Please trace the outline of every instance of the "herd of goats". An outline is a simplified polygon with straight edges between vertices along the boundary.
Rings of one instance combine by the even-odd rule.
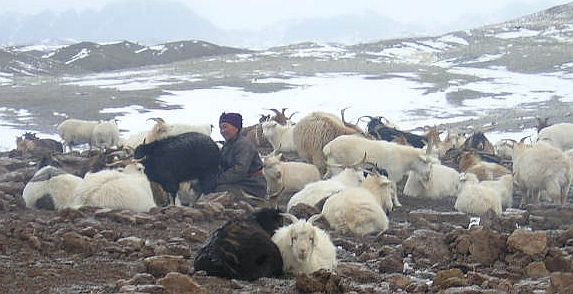
[[[514,189],[522,194],[520,206],[547,200],[564,206],[572,180],[573,123],[547,124],[547,120],[539,120],[537,140],[504,140],[493,144],[478,130],[468,135],[454,129],[448,130],[442,140],[437,127],[428,127],[424,135],[418,135],[400,130],[382,116],[364,116],[359,119],[367,122],[365,131],[354,123],[345,122],[343,109],[340,116],[323,112],[312,112],[295,123],[282,111],[272,109],[273,115],[262,116],[258,124],[244,128],[241,132],[258,147],[272,149],[270,154],[263,155],[263,172],[268,184],[268,198],[260,202],[265,208],[227,223],[216,231],[208,243],[199,251],[194,264],[195,268],[214,275],[250,280],[283,272],[310,273],[320,269],[333,270],[336,266],[336,250],[327,233],[312,223],[322,216],[335,231],[360,236],[383,233],[389,227],[388,212],[401,205],[397,195],[437,199],[449,197],[455,199],[455,210],[474,215],[483,215],[492,211],[499,216],[504,208],[513,206]],[[212,125],[171,124],[159,118],[154,118],[155,124],[150,130],[125,138],[121,137],[116,123],[67,119],[56,128],[64,144],[50,139],[39,139],[29,132],[17,139],[17,152],[40,157],[38,170],[24,188],[23,197],[28,208],[56,210],[91,206],[147,212],[152,208],[169,204],[190,205],[201,193],[201,183],[219,171],[220,143],[211,139]],[[288,213],[299,204],[317,208],[321,213],[304,220]],[[71,150],[77,144],[89,144],[91,150],[82,155]],[[283,154],[296,154],[296,160],[285,161]],[[284,202],[287,213],[282,213],[275,207]],[[283,217],[292,220],[292,224],[281,227]],[[255,251],[261,258],[252,258]],[[71,152],[62,154],[67,147]]]

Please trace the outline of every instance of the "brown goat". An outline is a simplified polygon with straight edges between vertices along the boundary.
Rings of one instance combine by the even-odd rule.
[[[472,173],[476,175],[480,181],[489,180],[493,180],[498,178],[504,175],[511,173],[510,170],[503,166],[495,163],[486,162],[482,161],[478,155],[475,152],[467,151],[461,154],[459,161],[459,170],[463,172]]]

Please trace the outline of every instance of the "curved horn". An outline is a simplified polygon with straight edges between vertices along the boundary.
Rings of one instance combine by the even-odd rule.
[[[344,118],[344,112],[349,108],[351,107],[349,106],[346,107],[341,109],[340,111],[341,115],[341,120],[344,122],[342,123],[346,123],[345,119]]]
[[[519,143],[524,143],[525,139],[531,137],[531,135],[527,135],[529,136],[526,136],[520,139]]]
[[[298,222],[298,218],[297,218],[293,215],[289,213],[280,213],[280,215],[292,221],[293,223]]]
[[[163,119],[159,117],[154,117],[156,118],[148,118],[147,121],[152,120],[158,123],[165,123],[164,119]]]
[[[270,195],[269,194],[269,198],[273,198],[277,197],[285,190],[285,186],[283,185],[281,189],[278,191]]]
[[[322,213],[317,213],[319,214],[312,215],[307,221],[308,223],[313,224],[315,221],[319,219],[323,216]]]
[[[290,121],[291,119],[295,114],[299,113],[299,111],[298,111],[294,111],[296,112],[291,113],[289,117],[288,118]]]

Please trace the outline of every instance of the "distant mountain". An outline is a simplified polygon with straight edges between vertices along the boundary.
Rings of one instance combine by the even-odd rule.
[[[573,72],[571,42],[573,35],[573,2],[505,22],[463,31],[457,31],[434,37],[400,38],[350,45],[315,42],[304,42],[270,48],[267,50],[289,58],[317,58],[300,52],[325,51],[324,58],[328,60],[329,52],[335,51],[336,58],[343,56],[347,58],[363,58],[372,62],[390,64],[402,64],[408,66],[426,66],[436,68],[449,68],[454,66],[475,67],[504,67],[511,71],[527,73],[549,73],[559,71]],[[13,46],[0,49],[0,72],[30,75],[88,72],[99,72],[162,64],[200,57],[254,52],[244,49],[221,46],[202,41],[179,41],[150,46],[128,41],[109,43],[81,42],[64,46]],[[372,17],[336,18],[301,22],[296,30],[285,27],[267,33],[279,35],[286,40],[303,40],[311,36],[310,31],[318,31],[331,32],[333,27],[335,32],[331,37],[341,34],[349,38],[375,38],[377,28],[390,20],[382,19],[372,22]],[[397,24],[393,24],[383,34],[398,34],[397,30],[404,29]],[[357,29],[365,25],[373,30],[361,31]]]
[[[29,75],[87,72],[100,72],[138,67],[147,65],[164,64],[194,58],[218,55],[244,53],[250,52],[249,50],[220,46],[211,43],[200,41],[181,41],[167,43],[150,47],[127,41],[102,44],[91,42],[82,42],[58,48],[47,47],[42,50],[35,47],[22,47],[16,46],[0,49],[0,72]]]
[[[206,20],[197,15],[182,3],[166,1],[130,1],[112,2],[99,11],[89,10],[78,12],[71,10],[61,13],[46,11],[37,15],[21,16],[10,14],[0,15],[0,44],[33,44],[45,39],[74,39],[82,41],[104,42],[122,40],[130,40],[152,44],[185,39],[207,39],[217,41],[222,40],[216,36],[223,36],[227,33],[222,31]]]

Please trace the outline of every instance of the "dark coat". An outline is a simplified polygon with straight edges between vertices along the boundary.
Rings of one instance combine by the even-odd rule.
[[[225,143],[221,151],[221,169],[217,177],[217,190],[232,190],[236,188],[243,190],[247,193],[259,197],[266,197],[266,181],[262,173],[262,161],[254,145],[243,136],[239,136],[235,139]]]

